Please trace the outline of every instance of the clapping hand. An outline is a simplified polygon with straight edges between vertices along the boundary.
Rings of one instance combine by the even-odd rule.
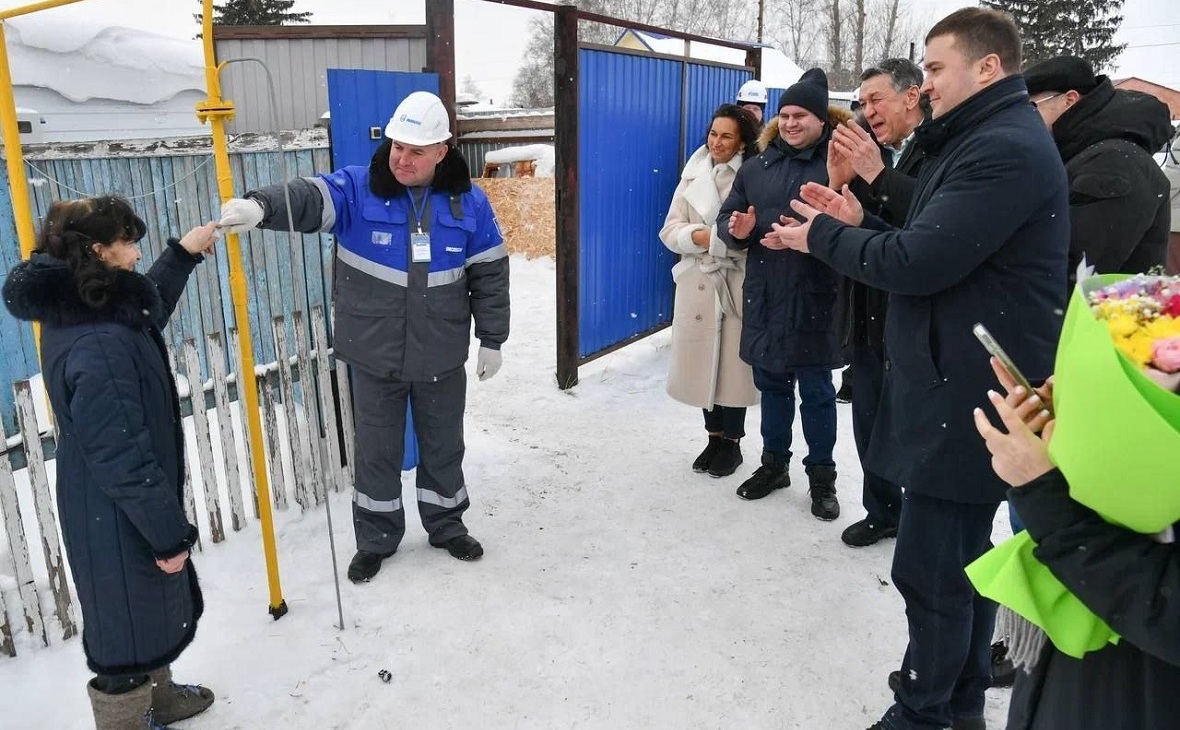
[[[881,148],[873,137],[854,121],[850,120],[846,124],[838,126],[834,129],[830,144],[842,157],[847,159],[855,174],[871,184],[885,168],[881,153]]]
[[[847,186],[843,185],[840,192],[821,184],[810,182],[803,185],[800,191],[800,199],[817,213],[824,213],[850,225],[858,226],[864,221],[864,212],[863,207]]]
[[[841,147],[837,146],[834,138],[829,141],[827,164],[829,183],[835,190],[846,184],[851,183],[856,174],[852,164],[852,160],[843,152]]]
[[[756,222],[756,215],[754,206],[751,205],[746,212],[735,211],[731,214],[728,225],[730,235],[734,238],[740,240],[748,238],[753,232]]]

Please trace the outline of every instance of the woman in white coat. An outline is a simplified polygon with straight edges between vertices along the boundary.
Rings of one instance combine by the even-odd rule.
[[[758,392],[754,386],[751,368],[738,357],[746,252],[730,250],[717,236],[714,222],[745,156],[756,154],[757,124],[748,112],[732,104],[724,104],[715,111],[704,145],[695,151],[686,164],[659,237],[664,244],[682,258],[671,271],[676,285],[673,319],[671,365],[666,391],[673,399],[702,409],[709,442],[693,463],[693,471],[719,477],[731,475],[742,462],[740,440],[744,435],[746,407],[758,403]]]

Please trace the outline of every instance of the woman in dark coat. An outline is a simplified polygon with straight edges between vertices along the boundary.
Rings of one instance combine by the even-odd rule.
[[[205,710],[213,701],[213,693],[204,687],[173,684],[169,665],[191,641],[204,605],[188,552],[198,536],[182,509],[184,475],[183,438],[178,397],[161,333],[191,273],[217,238],[215,223],[193,229],[182,240],[170,239],[146,277],[133,270],[141,255],[137,246],[147,229],[125,200],[113,196],[54,203],[49,209],[33,255],[10,271],[3,288],[4,300],[14,317],[41,323],[41,359],[45,382],[57,427],[57,499],[63,537],[83,616],[83,644],[89,667],[98,676],[87,684],[98,730],[155,729]]]
[[[995,428],[977,408],[976,425],[986,442],[996,473],[1012,487],[1007,496],[1037,544],[1034,554],[1077,598],[1121,636],[1120,641],[1076,659],[1059,652],[1047,638],[1030,624],[1010,641],[1010,652],[1025,671],[1018,672],[1009,711],[1008,730],[1153,730],[1176,726],[1180,713],[1180,592],[1180,545],[1174,541],[1179,524],[1158,536],[1139,534],[1108,522],[1070,497],[1068,483],[1048,458],[1047,448],[1053,429],[1050,421],[1039,439],[1034,433],[1046,420],[1033,416],[1051,396],[1051,390],[1041,389],[1037,403],[1024,400],[1023,393],[1009,395],[1007,401],[990,394],[1007,433]]]

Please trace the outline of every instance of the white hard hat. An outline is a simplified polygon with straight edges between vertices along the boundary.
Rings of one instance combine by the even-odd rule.
[[[444,142],[451,137],[449,116],[441,100],[435,95],[428,92],[418,91],[410,94],[398,105],[386,126],[384,133],[386,138],[411,145],[424,146]]]
[[[740,87],[737,94],[737,103],[743,103],[766,104],[768,100],[767,88],[759,80],[749,80]]]

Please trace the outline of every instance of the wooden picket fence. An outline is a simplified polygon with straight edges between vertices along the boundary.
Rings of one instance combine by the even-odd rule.
[[[329,489],[338,492],[352,484],[353,419],[347,369],[333,364],[327,340],[327,316],[323,307],[312,307],[309,338],[303,311],[291,313],[295,341],[289,343],[284,315],[272,318],[272,333],[276,360],[254,372],[264,433],[263,442],[270,493],[275,509],[288,510],[291,498],[303,511],[323,503]],[[0,458],[0,512],[8,550],[8,566],[16,580],[19,608],[10,609],[0,584],[0,655],[17,656],[13,617],[19,613],[26,632],[47,647],[52,635],[68,641],[78,630],[46,462],[55,454],[54,434],[38,428],[33,389],[27,379],[13,383],[19,435]],[[182,415],[191,415],[191,441],[186,433],[184,509],[201,534],[198,551],[206,540],[217,543],[247,526],[247,498],[252,505],[253,518],[258,518],[258,504],[241,408],[235,417],[234,403],[245,404],[238,396],[239,373],[229,373],[225,363],[239,363],[237,331],[230,330],[228,359],[225,338],[219,331],[206,335],[204,344],[185,337],[179,352],[169,351],[174,372],[189,382],[188,392],[181,388]],[[36,525],[25,526],[14,471],[26,467]],[[43,566],[34,558],[27,535],[39,536]],[[41,598],[46,585],[52,596],[52,617],[48,616]],[[202,373],[198,345],[205,345],[207,369]],[[0,444],[9,442],[0,422]],[[223,498],[228,504],[228,532]],[[209,414],[216,415],[216,434]]]

